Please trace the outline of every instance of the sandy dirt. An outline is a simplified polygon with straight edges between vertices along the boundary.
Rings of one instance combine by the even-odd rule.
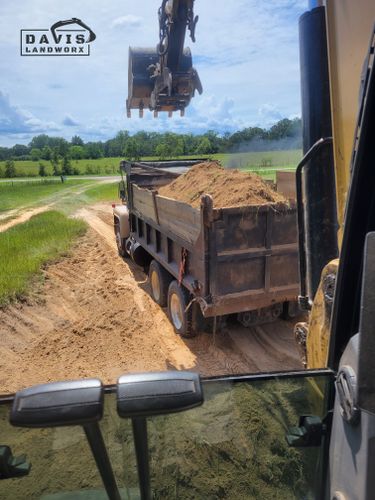
[[[212,196],[214,207],[232,207],[253,205],[258,206],[266,204],[286,204],[287,200],[270,186],[259,176],[253,173],[248,173],[238,170],[225,169],[217,162],[206,161],[202,163],[195,165],[184,174],[180,176],[168,185],[161,187],[158,191],[160,195],[188,203],[195,207],[200,207],[200,199],[203,194],[208,194]]]
[[[214,375],[303,368],[293,334],[293,322],[278,321],[271,324],[247,329],[238,324],[229,324],[216,334],[204,333],[193,339],[185,340],[175,334],[164,310],[150,299],[146,274],[128,259],[118,257],[114,238],[110,205],[98,205],[90,208],[81,209],[77,215],[85,219],[90,226],[86,235],[79,240],[69,256],[45,268],[43,283],[36,286],[33,294],[25,301],[0,310],[0,393],[9,393],[29,385],[60,379],[70,379],[96,376],[106,383],[113,383],[124,372],[175,369],[197,370],[204,375]]]
[[[12,227],[27,221],[32,217],[35,215],[39,214],[48,210],[51,208],[51,205],[45,205],[43,206],[34,208],[23,211],[21,214],[16,216],[10,220],[2,224],[0,224],[0,232],[6,231],[7,230]]]

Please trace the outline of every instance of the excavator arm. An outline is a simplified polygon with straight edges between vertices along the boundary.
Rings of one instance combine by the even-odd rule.
[[[159,41],[155,49],[129,47],[128,92],[128,98],[126,102],[127,116],[131,118],[131,109],[138,109],[141,118],[143,114],[143,110],[148,108],[157,116],[159,111],[167,111],[170,117],[174,111],[179,111],[182,117],[196,90],[201,94],[202,86],[197,72],[193,66],[191,53],[188,47],[184,48],[184,42],[187,28],[189,30],[191,39],[195,43],[195,29],[198,19],[193,10],[194,0],[163,0],[158,12],[159,22]]]

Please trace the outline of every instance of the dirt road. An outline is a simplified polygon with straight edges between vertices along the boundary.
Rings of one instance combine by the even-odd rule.
[[[8,393],[33,384],[54,380],[97,376],[106,383],[114,383],[120,374],[131,371],[178,369],[198,370],[202,375],[212,375],[294,369],[302,367],[292,331],[292,323],[280,321],[248,330],[234,323],[215,335],[204,333],[194,339],[184,340],[175,334],[164,310],[155,304],[149,296],[146,275],[128,259],[123,260],[117,254],[111,223],[111,208],[106,204],[89,208],[81,209],[77,216],[83,217],[91,227],[68,256],[44,270],[44,279],[27,301],[0,310],[0,393]]]
[[[99,184],[104,184],[111,183],[113,179],[104,177],[95,182],[87,184],[83,186],[77,186],[73,185],[71,189],[48,196],[43,199],[43,205],[34,207],[32,206],[21,206],[17,208],[0,213],[0,232],[3,232],[12,227],[27,221],[33,216],[54,208],[60,203],[75,196],[78,196],[90,188],[98,185]]]

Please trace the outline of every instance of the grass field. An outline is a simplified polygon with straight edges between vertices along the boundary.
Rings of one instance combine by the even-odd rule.
[[[118,195],[118,182],[112,183],[100,184],[94,187],[88,189],[83,193],[90,203],[102,201],[112,201],[114,202],[119,200]]]
[[[119,168],[119,164],[122,158],[98,158],[100,159],[71,160],[71,166],[79,171],[79,175],[113,175],[118,174]],[[37,177],[38,175],[40,163],[44,165],[48,175],[52,175],[52,167],[50,162],[45,160],[35,162],[30,160],[26,160],[24,161],[15,161],[16,173],[17,177]],[[4,171],[6,162],[0,161],[0,171]]]
[[[288,150],[283,151],[249,152],[244,153],[201,155],[198,156],[202,157],[216,159],[222,162],[223,165],[229,167],[254,170],[258,169],[261,171],[265,170],[268,174],[276,168],[295,168],[302,156],[301,150]],[[119,173],[119,164],[122,158],[104,158],[89,160],[72,160],[71,165],[82,175],[115,175]],[[39,162],[27,161],[16,161],[15,164],[17,176],[38,176],[39,166]],[[49,161],[42,160],[40,163],[44,164],[49,175],[52,175],[52,167]],[[158,157],[144,157],[143,160],[158,160]],[[5,166],[5,162],[0,162],[0,170],[4,170]],[[186,156],[179,159],[187,159],[192,158],[192,156]]]
[[[54,200],[55,195],[69,190],[75,186],[84,186],[89,182],[85,180],[69,179],[66,183],[62,183],[59,181],[46,183],[28,182],[0,183],[0,213],[7,210],[14,209],[25,206],[29,206],[35,203],[44,201],[51,196]]]
[[[28,221],[18,225],[0,234],[0,305],[3,305],[9,301],[21,297],[27,291],[34,278],[38,275],[42,266],[66,253],[74,239],[83,234],[86,228],[85,222],[81,220],[71,219],[56,211],[48,211],[33,217]]]

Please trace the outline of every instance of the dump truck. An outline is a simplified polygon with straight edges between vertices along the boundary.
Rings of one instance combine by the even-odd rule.
[[[175,179],[189,168],[202,162],[198,160],[153,162],[122,162],[121,167],[126,173],[126,207],[114,206],[114,229],[120,254],[129,256],[148,271],[152,298],[162,307],[167,306],[170,319],[176,332],[186,337],[195,335],[202,326],[204,318],[218,318],[235,313],[240,322],[248,326],[275,319],[283,314],[288,315],[297,298],[299,286],[298,277],[298,251],[296,217],[296,207],[292,203],[285,207],[276,207],[270,204],[215,208],[210,195],[202,195],[199,209],[183,202],[160,195],[157,190]]]

